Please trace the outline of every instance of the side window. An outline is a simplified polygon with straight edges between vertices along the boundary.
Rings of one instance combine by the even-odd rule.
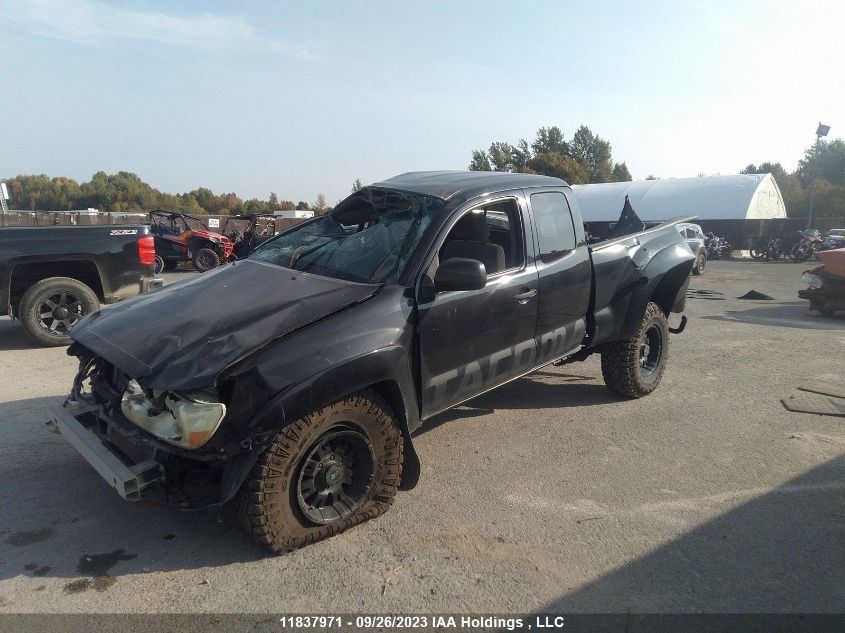
[[[548,263],[564,255],[576,247],[576,238],[571,214],[564,195],[559,192],[548,192],[531,194],[531,205],[538,235],[540,258],[544,263]]]
[[[504,200],[472,209],[463,215],[452,228],[439,252],[439,262],[456,257],[476,259],[484,263],[488,275],[519,267],[524,264],[524,241],[518,206],[514,200]]]

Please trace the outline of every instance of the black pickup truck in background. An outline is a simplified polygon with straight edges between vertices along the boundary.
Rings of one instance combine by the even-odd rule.
[[[0,228],[0,313],[19,320],[32,339],[44,345],[58,346],[70,344],[69,330],[83,317],[99,309],[101,303],[114,303],[161,285],[161,280],[154,278],[155,249],[148,225],[93,225],[84,226],[22,227]]]
[[[413,486],[420,471],[411,436],[428,418],[551,363],[577,361],[599,352],[605,384],[624,397],[639,398],[657,389],[666,365],[670,332],[681,332],[686,321],[670,329],[669,315],[684,310],[685,292],[695,258],[673,225],[689,217],[588,246],[577,202],[564,180],[539,175],[475,172],[427,172],[407,174],[368,186],[339,203],[331,213],[296,226],[263,243],[250,257],[123,303],[84,320],[73,331],[69,354],[79,357],[80,369],[64,408],[55,411],[54,425],[124,499],[135,501],[150,497],[179,508],[217,507],[236,498],[243,527],[259,543],[277,553],[309,544],[379,515],[390,506],[400,485]],[[529,419],[512,433],[532,433]]]

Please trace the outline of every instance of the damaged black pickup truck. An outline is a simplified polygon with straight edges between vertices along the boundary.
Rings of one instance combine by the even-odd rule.
[[[626,397],[642,397],[657,388],[666,364],[670,333],[669,314],[682,311],[694,257],[672,223],[587,246],[577,201],[565,181],[550,177],[509,173],[425,172],[406,174],[366,187],[338,204],[330,214],[299,225],[265,242],[248,258],[90,315],[73,329],[70,353],[80,359],[80,369],[65,407],[55,412],[56,427],[126,500],[153,500],[177,508],[219,507],[233,499],[244,527],[257,542],[275,552],[289,551],[337,533],[386,511],[400,487],[413,487],[420,471],[410,435],[426,420],[473,397],[551,363],[579,360],[598,352],[607,386]]]

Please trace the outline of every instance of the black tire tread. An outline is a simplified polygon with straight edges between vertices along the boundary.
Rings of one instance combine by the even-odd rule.
[[[220,257],[212,248],[200,248],[193,254],[193,264],[196,269],[201,272],[205,272],[219,266],[220,264]],[[212,257],[213,265],[207,268],[201,267],[198,263],[201,253],[208,253]]]
[[[697,276],[702,275],[703,271],[706,264],[706,258],[704,254],[700,253],[696,259],[695,264],[692,270],[692,275]]]
[[[72,290],[82,296],[91,306],[89,313],[98,310],[100,306],[96,293],[85,283],[76,279],[68,277],[50,277],[41,280],[34,284],[26,290],[20,301],[17,315],[25,332],[35,341],[46,346],[65,346],[72,342],[69,336],[52,336],[43,332],[39,324],[34,318],[32,310],[33,299],[47,288],[53,286],[58,290],[63,288]]]
[[[601,355],[601,365],[603,378],[606,385],[616,393],[631,398],[640,398],[654,391],[659,384],[668,358],[668,322],[665,314],[660,306],[655,303],[651,302],[646,307],[642,321],[636,333],[628,339],[604,344]],[[647,327],[654,319],[663,322],[665,334],[663,344],[663,360],[659,367],[657,376],[652,385],[646,385],[642,380],[639,363],[640,357],[640,342]]]
[[[285,426],[279,433],[272,445],[259,457],[250,477],[240,489],[238,503],[238,518],[242,527],[253,540],[273,553],[286,553],[327,538],[365,521],[375,518],[388,510],[392,504],[399,487],[403,462],[403,437],[390,407],[382,397],[370,390],[364,390],[348,396],[333,404],[318,410]],[[292,476],[296,465],[290,462],[307,430],[325,416],[326,409],[337,407],[366,407],[368,415],[374,415],[386,438],[384,462],[386,467],[377,479],[373,496],[360,510],[351,516],[326,525],[314,526],[304,532],[296,526],[278,526],[279,515],[275,504],[287,501],[285,479]],[[281,499],[273,499],[281,495]]]

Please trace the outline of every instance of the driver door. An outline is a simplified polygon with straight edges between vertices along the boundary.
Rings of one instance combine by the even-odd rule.
[[[426,418],[530,371],[537,361],[535,336],[538,308],[538,273],[535,265],[530,223],[522,193],[485,202],[455,214],[449,232],[440,244],[423,284],[432,287],[436,269],[445,255],[463,257],[462,245],[448,244],[456,238],[486,237],[459,235],[459,221],[468,213],[484,214],[489,230],[487,239],[470,240],[465,252],[471,254],[486,249],[493,253],[504,251],[502,270],[488,270],[486,287],[479,290],[434,292],[433,298],[420,299],[418,304],[422,394],[422,418]]]

